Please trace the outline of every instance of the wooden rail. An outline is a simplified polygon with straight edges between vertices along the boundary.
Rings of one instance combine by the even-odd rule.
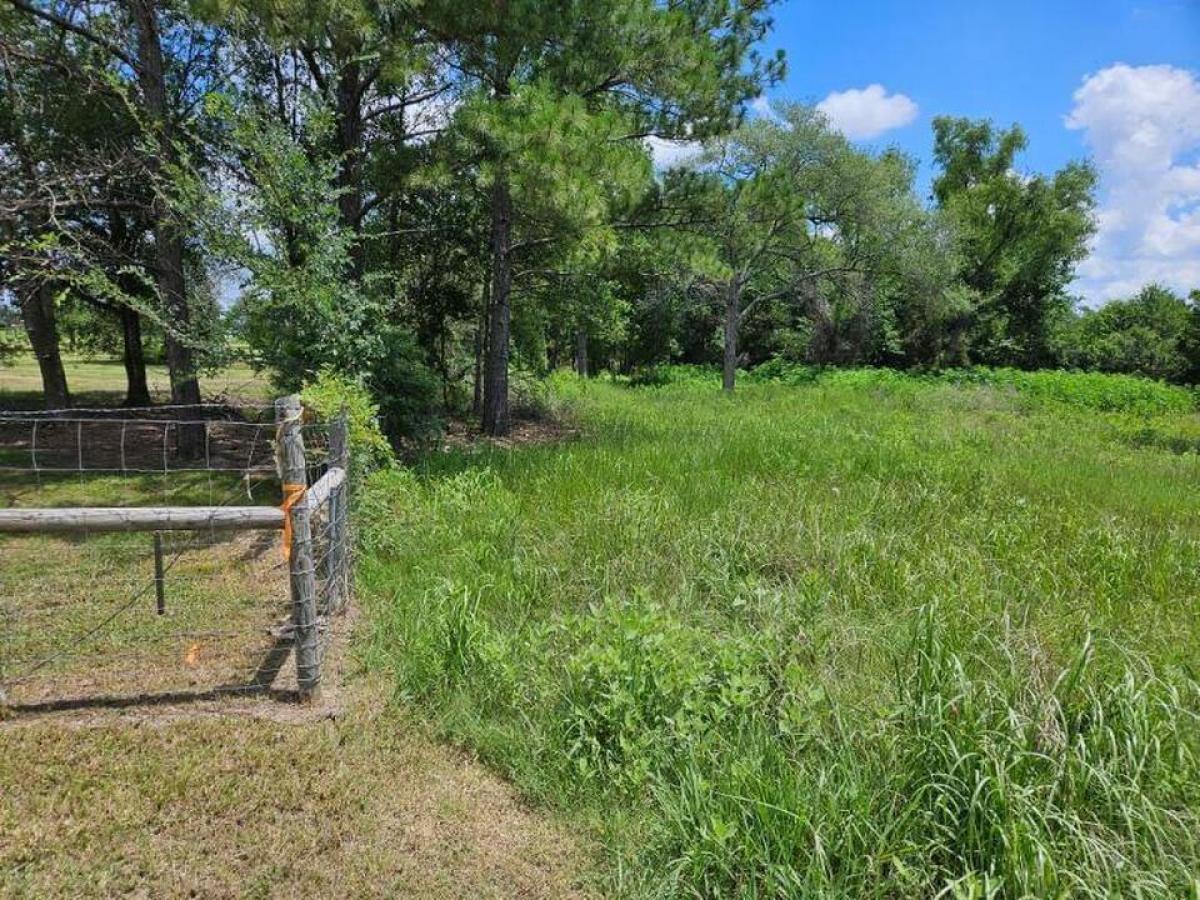
[[[88,507],[0,509],[0,533],[51,532],[55,533],[128,532],[186,530],[270,530],[283,528],[284,514],[279,508],[271,506],[189,507]],[[345,470],[339,466],[328,470],[306,493],[306,506],[315,512],[345,480]]]
[[[332,492],[345,481],[346,474],[344,469],[340,467],[332,467],[306,491],[306,501],[310,511],[315,512],[328,500]]]
[[[0,509],[0,533],[57,532],[123,532],[185,530],[267,530],[283,528],[284,514],[279,508],[271,506],[236,506],[213,507],[192,506],[188,507],[107,507]]]

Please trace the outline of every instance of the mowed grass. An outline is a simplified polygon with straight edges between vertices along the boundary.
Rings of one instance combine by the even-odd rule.
[[[561,830],[525,809],[510,789],[468,759],[436,745],[410,719],[379,707],[377,689],[360,684],[336,714],[275,721],[261,705],[255,717],[228,710],[152,710],[125,718],[4,723],[0,733],[0,896],[18,898],[89,898],[134,897],[273,898],[420,897],[429,900],[520,897],[553,899],[591,896],[577,886],[587,861],[584,849]]]
[[[269,629],[286,620],[290,609],[286,569],[277,532],[162,532],[165,610],[157,614],[152,533],[37,534],[0,535],[0,610],[5,624],[0,633],[0,683],[13,707],[41,703],[250,686],[268,659],[274,641]],[[0,508],[79,506],[215,505],[231,502],[277,504],[278,486],[264,479],[250,483],[226,473],[190,472],[155,475],[32,474],[0,471]],[[281,690],[294,684],[290,664],[273,682]]]
[[[1038,896],[1200,896],[1200,460],[1187,442],[1148,440],[1145,435],[1197,433],[1190,408],[1143,415],[1088,409],[995,386],[851,376],[800,384],[744,383],[730,401],[709,376],[650,389],[560,379],[554,394],[571,409],[583,436],[564,444],[431,455],[417,470],[379,473],[362,498],[360,589],[371,623],[361,653],[450,739],[473,748],[532,796],[567,810],[599,834],[608,849],[608,891],[615,896]]]
[[[120,405],[125,395],[125,373],[121,359],[105,359],[65,353],[64,366],[73,401],[80,406]],[[43,406],[42,383],[40,372],[32,353],[23,353],[0,360],[0,409],[37,409]],[[204,400],[224,398],[250,402],[265,402],[271,400],[272,392],[265,376],[244,363],[237,362],[215,373],[203,374],[200,379]],[[168,402],[170,393],[170,383],[165,365],[147,365],[148,386],[155,402]]]

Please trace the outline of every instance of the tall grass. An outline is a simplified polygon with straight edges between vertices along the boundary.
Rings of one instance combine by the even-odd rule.
[[[1196,389],[1131,375],[1049,370],[1027,371],[1009,368],[969,367],[925,373],[908,373],[890,369],[866,368],[849,369],[787,364],[779,360],[773,360],[748,373],[752,381],[801,385],[818,383],[868,387],[885,387],[895,390],[919,390],[922,384],[945,384],[979,386],[1010,391],[1032,404],[1053,403],[1089,410],[1147,415],[1193,412],[1197,405]],[[659,375],[659,381],[696,380],[702,371],[694,367],[672,367]]]
[[[617,896],[1200,896],[1200,703],[1196,667],[1200,642],[1200,466],[1196,455],[1133,444],[1103,415],[1056,402],[1031,404],[1013,391],[916,379],[882,387],[871,374],[801,384],[746,383],[732,401],[701,376],[635,389],[561,379],[554,396],[572,406],[584,437],[567,444],[432,455],[419,469],[377,474],[363,497],[361,588],[370,614],[365,663],[394,674],[398,696],[424,708],[448,737],[471,747],[542,802],[558,805],[597,829],[610,846],[607,890]]]

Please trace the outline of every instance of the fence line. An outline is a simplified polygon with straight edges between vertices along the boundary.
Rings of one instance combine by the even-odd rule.
[[[265,653],[251,648],[243,655],[256,666],[248,682],[220,684],[219,692],[268,690],[287,655],[294,656],[298,695],[313,698],[320,689],[322,663],[331,635],[330,620],[341,611],[349,594],[351,560],[348,525],[349,462],[344,415],[324,424],[306,423],[297,397],[277,402],[275,423],[186,418],[159,420],[133,413],[94,420],[75,411],[69,419],[0,415],[0,470],[32,475],[40,488],[53,488],[51,477],[89,476],[120,474],[140,479],[131,483],[140,497],[143,476],[166,476],[169,491],[194,492],[188,473],[207,472],[210,506],[85,506],[0,509],[0,533],[68,542],[54,547],[55,554],[97,543],[94,565],[105,577],[132,575],[129,595],[112,605],[59,603],[52,582],[30,608],[16,606],[2,626],[24,654],[0,653],[0,704],[5,688],[29,683],[44,671],[59,671],[65,657],[77,658],[83,645],[105,646],[91,685],[105,683],[112,663],[137,658],[128,648],[171,641],[188,643],[187,665],[202,640],[225,636],[244,643],[249,635],[237,627],[212,629],[222,616],[233,626],[279,608],[282,596],[259,606],[256,614],[219,593],[205,597],[205,588],[241,563],[232,559],[234,549],[245,549],[242,561],[262,555],[232,536],[255,529],[260,534],[283,532],[287,543],[284,560],[234,593],[268,587],[270,570],[287,568],[289,621],[262,629],[273,639]],[[190,424],[205,425],[205,465],[175,466],[168,429]],[[57,452],[72,454],[74,466],[57,470],[38,457],[37,432],[66,422],[74,435],[58,434]],[[135,553],[122,558],[132,531],[153,533],[153,574],[138,582]],[[257,485],[277,483],[285,496],[282,506],[234,505],[243,491],[252,499]],[[136,440],[149,435],[164,446],[161,467],[138,466]],[[228,440],[214,460],[210,445],[210,425],[240,430],[240,440]],[[158,620],[178,615],[192,627],[171,632],[164,623],[144,619],[150,596]],[[98,608],[99,618],[81,623],[65,641],[47,636]],[[119,441],[89,441],[89,430],[120,427]],[[226,484],[228,494],[214,506],[215,478],[228,479],[235,473],[241,477]],[[28,426],[32,433],[26,449],[13,442],[12,433]],[[100,582],[84,575],[84,591],[101,599]],[[212,664],[220,672],[235,666],[235,659],[222,657]],[[212,607],[210,616],[194,608],[198,596]],[[61,573],[56,569],[38,574],[43,583]],[[165,560],[164,537],[171,536],[171,558]],[[186,568],[192,581],[179,589]],[[29,466],[15,465],[27,451]],[[66,595],[77,589],[68,577]],[[228,464],[231,457],[243,461],[241,467]],[[187,567],[180,561],[195,556]]]

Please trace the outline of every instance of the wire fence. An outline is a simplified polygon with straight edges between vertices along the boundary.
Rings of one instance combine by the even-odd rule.
[[[344,418],[321,422],[303,413],[294,397],[273,407],[206,406],[0,414],[0,702],[13,710],[257,692],[281,696],[310,695],[319,687],[322,664],[333,633],[332,622],[350,597],[352,559],[348,520],[348,458]]]

